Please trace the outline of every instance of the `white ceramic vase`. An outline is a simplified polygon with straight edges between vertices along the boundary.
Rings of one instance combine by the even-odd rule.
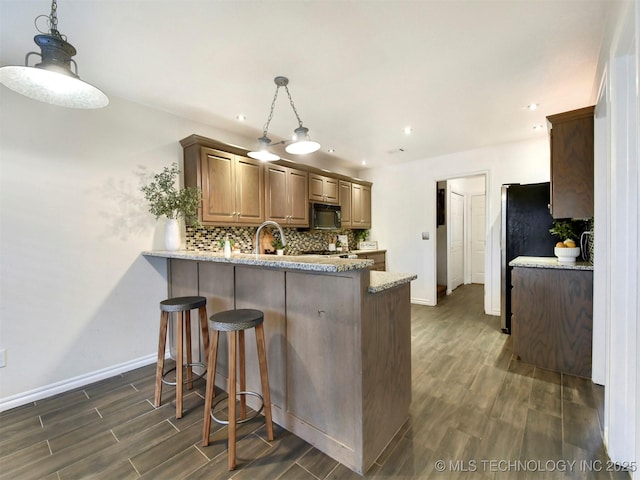
[[[181,242],[179,224],[177,219],[168,219],[165,226],[165,246],[166,250],[171,251],[179,250]]]

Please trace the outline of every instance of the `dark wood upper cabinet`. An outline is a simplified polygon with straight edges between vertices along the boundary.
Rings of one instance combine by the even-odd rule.
[[[594,201],[594,106],[584,108],[546,117],[550,124],[551,166],[551,177],[550,208],[553,218],[593,218]]]

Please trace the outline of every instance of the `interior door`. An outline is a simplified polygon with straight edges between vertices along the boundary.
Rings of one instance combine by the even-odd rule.
[[[471,223],[470,228],[471,232],[471,283],[484,284],[485,280],[484,264],[485,246],[485,194],[477,194],[471,196]]]
[[[449,215],[450,224],[449,233],[449,256],[448,263],[449,267],[448,282],[448,292],[452,291],[464,282],[464,196],[452,191],[451,190],[449,197],[450,214]]]

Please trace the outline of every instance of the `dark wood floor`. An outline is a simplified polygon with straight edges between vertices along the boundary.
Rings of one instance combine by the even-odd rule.
[[[584,379],[552,373],[522,363],[513,357],[509,337],[499,332],[499,318],[483,315],[483,287],[474,285],[459,288],[436,307],[412,306],[413,401],[408,422],[365,477],[370,479],[483,478],[551,479],[572,478],[629,478],[628,473],[610,473],[601,435],[603,389]],[[231,473],[226,470],[226,427],[213,432],[210,447],[200,447],[203,402],[201,381],[185,398],[185,417],[176,421],[171,388],[165,388],[162,408],[153,408],[154,366],[149,366],[0,414],[0,479],[66,479],[79,478],[126,479],[146,478],[155,479],[354,479],[361,478],[295,436],[277,427],[275,441],[267,443],[260,418],[239,428],[238,469]]]

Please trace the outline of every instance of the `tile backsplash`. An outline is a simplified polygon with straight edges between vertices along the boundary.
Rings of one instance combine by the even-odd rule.
[[[235,241],[235,247],[240,249],[241,253],[252,253],[254,249],[254,243],[256,231],[256,227],[212,227],[199,225],[201,226],[187,226],[186,233],[186,250],[216,251],[221,250],[220,242],[228,236]],[[335,240],[337,234],[347,235],[350,250],[356,248],[354,232],[348,229],[338,232],[307,231],[283,227],[287,244],[285,248],[286,254],[297,254],[303,251],[327,249],[329,244]],[[277,228],[270,228],[272,233],[276,238],[278,234]]]

